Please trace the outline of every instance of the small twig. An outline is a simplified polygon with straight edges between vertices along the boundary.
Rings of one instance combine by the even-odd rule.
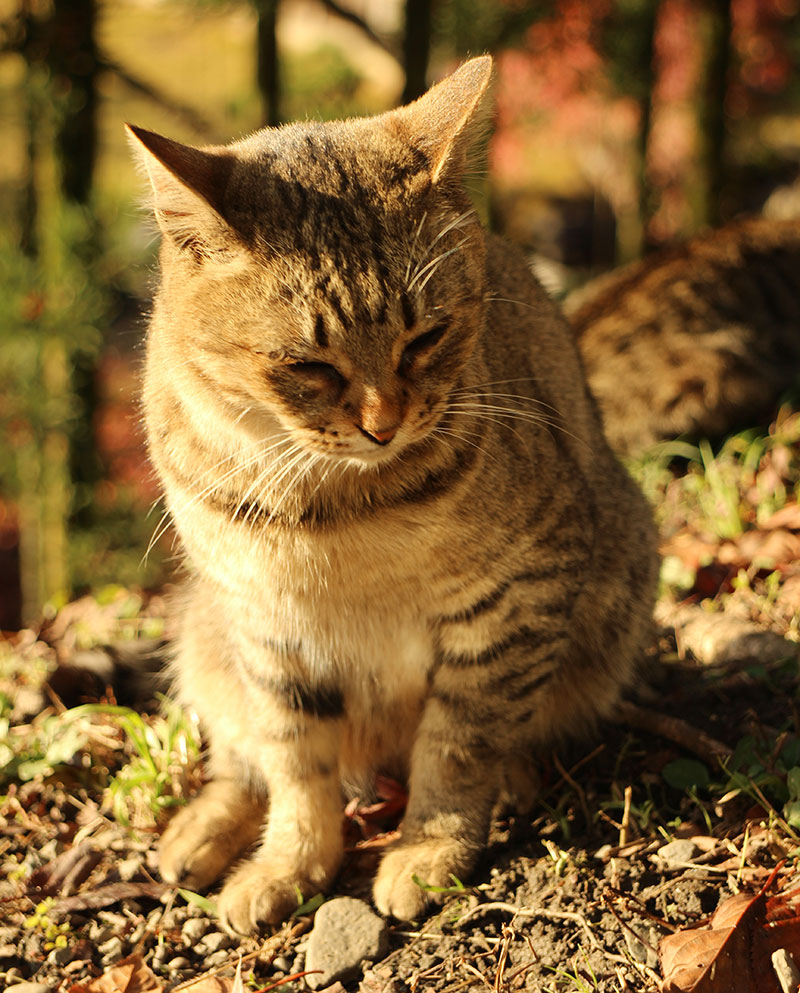
[[[584,791],[570,773],[564,769],[559,759],[557,752],[553,751],[552,756],[552,760],[563,781],[564,781],[576,792],[587,827],[592,824],[592,819]]]
[[[499,911],[513,914],[514,916],[534,918],[539,917],[552,920],[571,920],[579,924],[584,928],[595,947],[602,948],[601,944],[595,935],[585,917],[577,912],[548,910],[544,908],[521,908],[505,902],[491,902],[484,904],[480,904],[464,915],[459,921],[459,926],[469,919],[483,912]]]
[[[632,785],[626,785],[624,792],[624,805],[622,818],[619,835],[619,847],[622,848],[627,844],[628,836],[628,832],[630,824],[630,814],[632,798]]]
[[[721,759],[729,759],[733,753],[729,747],[678,718],[645,708],[640,707],[627,701],[622,701],[616,706],[615,717],[618,722],[639,730],[657,734],[691,752],[707,762],[715,763]]]

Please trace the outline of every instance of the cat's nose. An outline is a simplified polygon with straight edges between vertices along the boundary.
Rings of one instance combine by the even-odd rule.
[[[359,425],[359,429],[364,436],[379,445],[387,445],[395,436],[401,424],[398,423],[385,428],[379,429],[370,427],[369,429]]]

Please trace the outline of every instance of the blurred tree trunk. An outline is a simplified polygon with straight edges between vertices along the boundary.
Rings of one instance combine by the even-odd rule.
[[[401,102],[406,103],[416,99],[424,93],[427,88],[427,76],[430,47],[432,0],[405,0],[405,26],[403,42],[403,64],[405,72],[405,85]]]
[[[278,126],[281,122],[281,92],[276,31],[278,9],[280,0],[254,0],[257,17],[257,83],[262,105],[262,121],[269,126]]]
[[[83,347],[68,300],[82,292],[75,278],[87,280],[97,256],[97,242],[86,206],[91,193],[97,145],[96,97],[97,56],[95,40],[96,0],[23,0],[25,79],[23,85],[28,158],[19,212],[21,241],[24,251],[35,261],[39,277],[31,292],[41,294],[41,303],[29,336],[35,348],[36,396],[26,397],[31,412],[29,440],[17,452],[20,516],[20,579],[23,620],[39,617],[43,604],[54,596],[69,593],[68,532],[77,484],[86,493],[99,474],[92,427],[95,404],[95,366],[91,349]]]
[[[721,201],[726,185],[726,101],[731,49],[731,0],[707,0],[705,7],[705,71],[700,90],[698,119],[702,150],[701,163],[701,187],[696,212],[698,226],[705,224],[716,227],[721,221]]]

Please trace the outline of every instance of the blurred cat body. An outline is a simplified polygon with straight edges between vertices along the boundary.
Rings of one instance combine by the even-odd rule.
[[[285,916],[297,901],[329,886],[342,859],[342,782],[368,780],[379,768],[407,778],[410,796],[400,835],[381,863],[373,892],[378,909],[401,918],[416,917],[431,897],[412,877],[443,887],[469,871],[486,840],[490,814],[504,786],[521,782],[536,752],[564,734],[580,734],[612,709],[648,639],[657,567],[654,532],[646,503],[610,451],[569,330],[514,249],[482,232],[463,190],[463,172],[492,72],[489,57],[471,61],[412,105],[376,118],[266,130],[230,146],[198,150],[132,129],[153,186],[156,215],[164,233],[159,290],[149,331],[144,403],[151,452],[190,565],[174,662],[178,695],[199,714],[210,741],[211,784],[169,825],[160,849],[163,876],[191,887],[208,886],[254,841],[261,845],[224,883],[218,907],[228,928],[242,933]]]

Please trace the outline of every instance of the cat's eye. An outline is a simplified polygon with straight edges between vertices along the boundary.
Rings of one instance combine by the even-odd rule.
[[[437,345],[443,338],[450,325],[450,318],[444,318],[431,329],[412,340],[403,351],[400,364],[400,371],[404,372],[410,370],[417,358],[423,355]]]
[[[345,386],[346,380],[336,367],[328,363],[312,361],[294,361],[287,364],[289,369],[294,372],[308,377],[312,379],[322,380],[323,379],[340,387]]]

